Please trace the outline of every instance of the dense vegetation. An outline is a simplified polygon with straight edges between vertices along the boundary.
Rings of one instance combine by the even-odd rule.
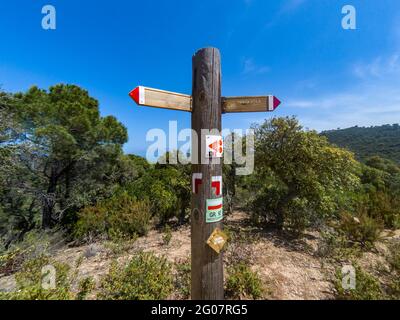
[[[121,242],[132,241],[146,234],[152,228],[162,228],[164,244],[168,245],[171,239],[171,222],[181,226],[189,221],[191,192],[190,165],[151,164],[139,156],[123,154],[122,147],[127,140],[127,130],[115,117],[100,117],[97,100],[89,96],[87,91],[72,85],[56,85],[47,90],[34,87],[24,93],[15,94],[0,92],[0,274],[19,274],[18,286],[22,289],[17,295],[5,298],[83,298],[92,287],[92,279],[83,280],[79,294],[70,294],[70,276],[65,266],[57,264],[63,277],[57,291],[45,293],[37,283],[39,267],[48,262],[50,258],[31,251],[30,238],[58,232],[68,241],[73,240],[77,243],[104,240],[119,244],[112,250],[119,251]],[[249,212],[253,225],[262,229],[272,227],[299,237],[308,229],[320,230],[326,242],[325,254],[336,255],[344,250],[368,250],[379,237],[382,229],[400,229],[400,167],[397,162],[400,158],[400,148],[394,137],[400,133],[398,126],[384,126],[379,128],[351,128],[346,130],[325,132],[321,135],[314,131],[304,131],[297,118],[272,118],[255,127],[255,172],[248,176],[235,176],[235,165],[223,165],[225,208],[227,216],[235,205]],[[103,281],[99,298],[125,299],[166,298],[174,284],[170,274],[171,266],[163,259],[140,253],[125,265],[114,264]],[[228,296],[260,298],[264,292],[258,277],[244,263],[230,267],[227,288]],[[178,268],[185,284],[178,284],[184,296],[188,296],[188,269],[186,264]],[[360,271],[360,280],[378,290],[376,282]],[[135,283],[143,267],[148,271],[140,283]],[[393,254],[393,269],[398,272],[398,255]],[[357,161],[354,153],[340,146],[354,150],[361,162]],[[347,298],[346,292],[340,292],[341,298]],[[390,291],[398,292],[398,284]],[[168,153],[162,156],[167,158],[172,155]]]
[[[390,159],[400,165],[400,124],[392,124],[394,125],[389,125],[365,127],[359,127],[357,126],[345,129],[331,130],[322,132],[322,135],[326,136],[331,143],[343,148],[347,148],[355,153],[359,160],[364,161],[372,156],[379,156],[383,158]]]

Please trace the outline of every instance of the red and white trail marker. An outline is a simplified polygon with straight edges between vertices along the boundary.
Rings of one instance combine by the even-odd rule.
[[[276,97],[272,95],[269,95],[268,98],[268,107],[267,105],[268,111],[274,111],[281,103],[281,101]]]
[[[138,86],[129,93],[129,95],[138,105],[149,106],[158,108],[162,108],[175,110],[186,111],[191,112],[191,107],[192,99],[190,95],[187,95],[168,91],[151,88],[142,86]]]
[[[254,96],[232,97],[222,97],[222,113],[245,112],[269,112],[273,111],[280,105],[281,101],[276,97],[272,95],[265,96]]]
[[[206,135],[206,157],[211,158],[221,158],[223,154],[223,140],[221,136],[217,135]]]
[[[200,185],[202,184],[202,173],[193,173],[192,178],[192,191],[194,194],[198,194]]]
[[[222,176],[212,176],[211,187],[211,188],[215,190],[215,194],[216,196],[220,196],[222,193]]]

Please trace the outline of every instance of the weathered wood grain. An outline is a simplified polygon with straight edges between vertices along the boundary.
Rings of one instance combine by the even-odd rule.
[[[191,234],[191,279],[192,283],[191,294],[192,299],[220,300],[224,298],[223,285],[223,253],[218,254],[206,244],[207,240],[215,228],[222,228],[222,221],[214,223],[206,223],[206,199],[219,198],[213,194],[211,186],[212,176],[222,176],[222,158],[211,159],[209,164],[203,164],[207,161],[204,150],[205,135],[202,135],[202,129],[216,130],[221,131],[221,86],[220,55],[218,49],[212,48],[206,48],[197,51],[192,60],[193,72],[192,101],[192,129],[197,133],[199,144],[192,138],[192,156],[196,163],[192,163],[192,173],[202,173],[202,183],[198,193],[192,195]]]

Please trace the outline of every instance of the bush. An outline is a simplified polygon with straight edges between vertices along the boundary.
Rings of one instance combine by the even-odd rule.
[[[149,228],[151,216],[149,203],[146,201],[138,201],[131,197],[125,192],[113,196],[113,197],[94,206],[86,207],[79,213],[79,219],[75,227],[74,234],[76,238],[93,237],[106,234],[109,238],[117,232],[121,233],[127,237],[133,237],[137,235],[141,236],[147,234]]]
[[[92,292],[95,287],[95,282],[93,278],[94,277],[89,276],[91,277],[86,277],[82,279],[79,283],[79,290],[76,296],[76,300],[82,300],[86,299],[87,295],[91,292]]]
[[[335,260],[340,261],[347,260],[352,258],[361,256],[363,251],[361,249],[361,245],[357,243],[353,244],[349,244],[347,239],[339,229],[339,232],[330,229],[320,233],[321,237],[321,241],[318,245],[316,255],[320,257],[331,258]]]
[[[0,255],[0,275],[7,276],[17,271],[20,267],[24,259],[24,255],[23,254],[19,248],[16,248],[18,249],[8,251]]]
[[[182,263],[177,263],[176,266],[176,270],[177,272],[175,282],[175,286],[181,294],[183,299],[187,299],[190,298],[191,290],[191,265],[190,260]]]
[[[115,261],[112,265],[108,274],[103,280],[100,287],[99,299],[114,300],[157,300],[166,299],[173,289],[172,268],[165,258],[159,258],[151,253],[140,252],[130,260],[126,266],[118,265]]]
[[[114,255],[119,255],[127,251],[132,247],[133,243],[137,240],[137,236],[135,235],[128,237],[120,231],[118,230],[111,229],[108,236],[110,240],[105,242],[105,248],[106,248]]]
[[[175,217],[179,219],[182,224],[185,220],[186,216],[189,211],[191,190],[190,181],[190,166],[184,166],[164,165],[158,164],[141,177],[127,187],[129,194],[139,199],[146,199],[150,202],[152,215],[160,225],[165,225],[171,219]]]
[[[342,286],[342,275],[341,270],[338,269],[336,272],[335,288],[337,292],[337,299],[342,300],[375,300],[384,299],[385,297],[381,289],[379,281],[374,277],[368,273],[364,271],[357,265],[355,265],[356,279],[356,283],[355,289],[344,289]]]
[[[390,190],[384,192],[382,191],[369,190],[369,192],[364,196],[363,203],[369,216],[375,219],[383,222],[385,227],[395,229],[400,227],[400,209],[399,211],[400,203],[400,198],[396,195],[391,194]]]
[[[69,267],[68,265],[53,261],[49,258],[43,255],[42,256],[26,261],[22,266],[20,271],[16,275],[17,290],[13,292],[8,292],[0,293],[0,299],[13,300],[69,300],[75,298],[71,291],[71,283],[73,279],[69,275]],[[46,289],[42,287],[42,282],[47,274],[42,274],[42,268],[47,265],[50,265],[54,267],[56,272],[56,284],[54,289]]]
[[[168,245],[170,242],[172,238],[172,231],[170,226],[168,225],[167,224],[164,228],[163,237],[163,243],[166,245]]]
[[[262,282],[258,274],[253,272],[249,267],[249,266],[243,263],[239,263],[231,267],[228,271],[229,275],[226,282],[226,293],[227,297],[234,299],[250,298],[254,299],[258,299],[262,297],[263,293],[263,287]]]
[[[398,241],[393,243],[389,246],[389,248],[390,254],[388,260],[392,270],[396,272],[400,272],[400,241]]]
[[[343,212],[341,215],[341,221],[340,219],[339,229],[344,232],[347,238],[351,241],[357,242],[363,245],[368,247],[372,245],[379,237],[379,235],[383,228],[383,224],[370,217],[365,214],[362,214],[355,216],[347,212]]]

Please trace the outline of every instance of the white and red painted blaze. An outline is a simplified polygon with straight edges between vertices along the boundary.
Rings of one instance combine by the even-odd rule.
[[[268,111],[274,111],[281,103],[281,101],[276,97],[272,95],[268,95],[268,106],[267,104]]]
[[[222,176],[213,176],[212,178],[211,185],[212,189],[216,190],[215,191],[215,195],[218,196],[222,194]]]
[[[202,173],[193,173],[192,178],[192,192],[196,194],[198,194],[200,185],[202,184]]]
[[[140,105],[144,105],[145,103],[145,88],[142,86],[138,86],[129,93],[129,95],[136,103]]]

